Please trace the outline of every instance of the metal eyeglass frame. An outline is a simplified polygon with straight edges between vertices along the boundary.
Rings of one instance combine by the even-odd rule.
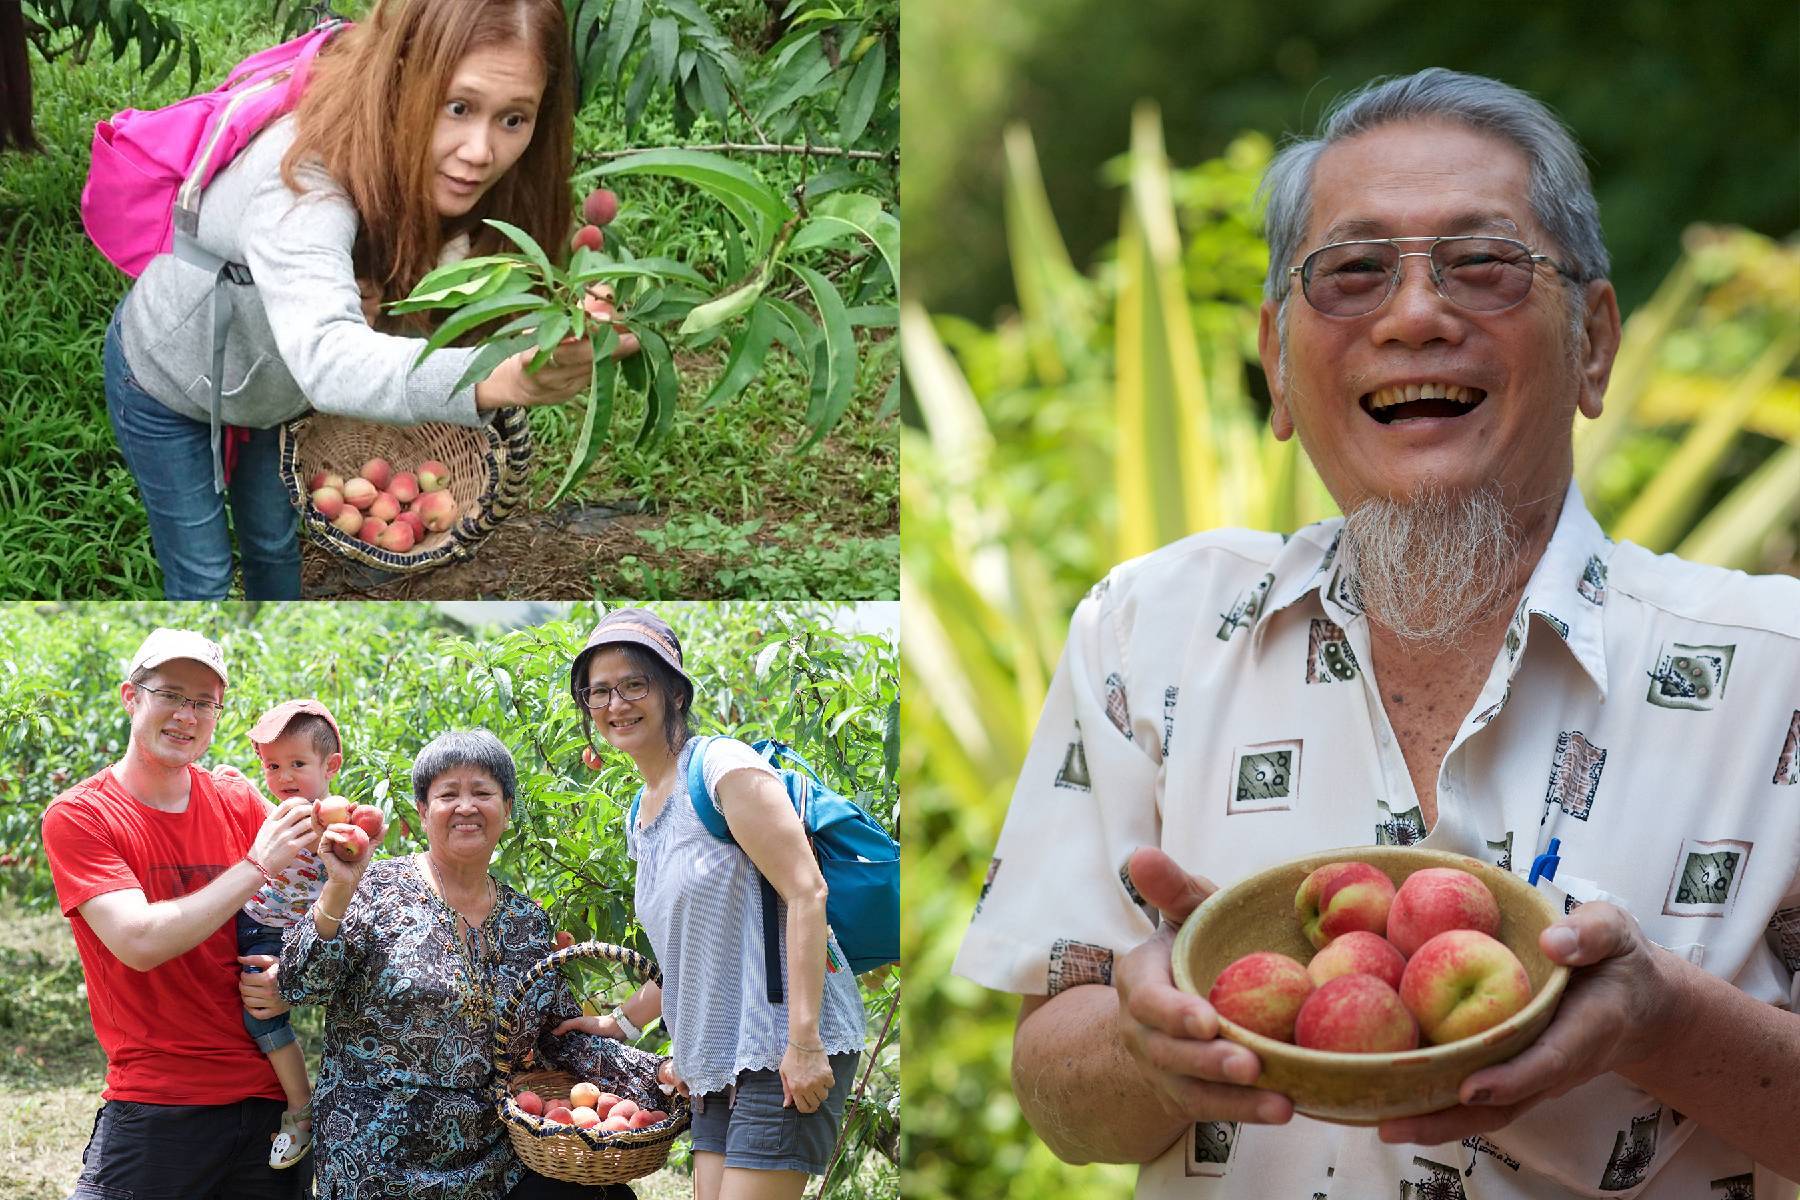
[[[589,711],[604,711],[610,707],[615,692],[623,702],[629,703],[644,699],[651,691],[651,681],[646,677],[637,677],[633,679],[627,679],[616,687],[582,688],[580,694],[580,701],[583,708]],[[628,695],[620,689],[629,684],[635,684],[636,695]],[[605,699],[597,705],[590,701],[595,694],[603,694]]]
[[[1491,309],[1473,308],[1448,295],[1444,287],[1444,281],[1433,254],[1439,244],[1450,241],[1475,240],[1506,243],[1522,250],[1533,267],[1529,279],[1534,281],[1536,263],[1549,263],[1560,275],[1579,283],[1579,278],[1549,256],[1534,252],[1529,245],[1516,239],[1484,234],[1461,234],[1457,235],[1415,235],[1387,238],[1363,238],[1342,240],[1318,247],[1304,256],[1301,263],[1286,269],[1289,276],[1299,276],[1301,292],[1308,304],[1323,316],[1335,319],[1354,319],[1368,315],[1386,304],[1398,288],[1405,257],[1423,257],[1427,259],[1428,274],[1438,295],[1455,306],[1466,311],[1492,313],[1508,311],[1522,303],[1530,295],[1531,281],[1517,301]],[[1325,311],[1313,302],[1308,291],[1309,276],[1308,265],[1323,252],[1342,246],[1392,244],[1398,253],[1382,298],[1360,313],[1340,314]],[[1421,241],[1431,243],[1424,251],[1404,251],[1398,243]]]
[[[156,696],[167,706],[177,712],[187,709],[193,711],[197,717],[215,720],[219,718],[225,706],[220,702],[191,698],[177,692],[137,684],[137,690]]]

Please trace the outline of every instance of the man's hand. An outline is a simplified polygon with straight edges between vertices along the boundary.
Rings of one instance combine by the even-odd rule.
[[[310,803],[296,797],[282,802],[268,817],[258,831],[251,848],[251,854],[270,874],[280,874],[295,861],[301,851],[311,846],[315,836]]]
[[[278,963],[276,956],[262,954],[238,957],[240,965],[259,969],[260,973],[251,970],[240,973],[239,991],[242,1004],[252,1015],[262,1019],[273,1018],[289,1011],[289,1006],[281,998],[277,989]]]
[[[1605,902],[1588,902],[1543,932],[1539,945],[1551,960],[1575,969],[1554,1018],[1537,1041],[1513,1059],[1470,1075],[1459,1088],[1460,1105],[1422,1116],[1383,1122],[1379,1129],[1382,1141],[1438,1144],[1501,1128],[1540,1101],[1562,1095],[1585,1081],[1646,1058],[1671,1022],[1680,1020],[1680,1002],[1656,957],[1668,954],[1651,944],[1628,912]]]
[[[1176,929],[1216,887],[1208,880],[1187,874],[1168,855],[1152,847],[1136,851],[1129,861],[1130,876],[1142,897],[1164,915],[1156,935],[1124,956],[1113,979],[1119,995],[1118,1033],[1127,1051],[1170,1108],[1184,1113],[1192,1120],[1220,1120],[1281,1124],[1292,1117],[1292,1104],[1284,1095],[1248,1087],[1260,1074],[1260,1061],[1252,1050],[1218,1037],[1218,1017],[1208,1001],[1177,989],[1172,978],[1171,955]]]

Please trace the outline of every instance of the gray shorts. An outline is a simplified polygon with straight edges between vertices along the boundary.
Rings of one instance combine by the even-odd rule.
[[[745,1071],[739,1074],[734,1097],[729,1090],[706,1094],[695,1106],[691,1124],[692,1150],[724,1154],[726,1167],[766,1170],[791,1170],[813,1175],[824,1175],[836,1149],[844,1105],[852,1087],[859,1053],[830,1055],[829,1060],[837,1080],[820,1108],[808,1115],[782,1105],[782,1082],[776,1070]]]

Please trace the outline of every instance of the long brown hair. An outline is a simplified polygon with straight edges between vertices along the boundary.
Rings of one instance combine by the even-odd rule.
[[[566,260],[572,207],[567,182],[571,171],[574,94],[563,0],[379,0],[366,20],[336,35],[319,56],[296,111],[297,137],[282,162],[283,181],[298,193],[297,167],[316,159],[349,196],[362,222],[354,252],[356,274],[373,282],[382,304],[404,297],[438,262],[447,234],[434,202],[433,131],[457,67],[469,52],[493,45],[523,44],[541,60],[547,81],[531,139],[524,153],[457,226],[471,230],[472,253],[489,253],[511,245],[479,220],[490,215],[524,228],[558,263]]]

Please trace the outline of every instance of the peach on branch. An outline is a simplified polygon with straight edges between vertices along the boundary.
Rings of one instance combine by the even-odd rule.
[[[1238,958],[1222,971],[1208,993],[1208,1001],[1221,1016],[1262,1035],[1284,1041],[1292,1041],[1296,1016],[1313,987],[1305,967],[1286,955],[1267,951],[1260,951]]]
[[[1485,933],[1469,929],[1451,929],[1431,937],[1410,957],[1400,985],[1400,997],[1429,1041],[1439,1044],[1472,1036],[1501,1023],[1526,1006],[1532,995],[1529,978],[1521,962],[1507,946]]]
[[[1416,1049],[1419,1041],[1419,1027],[1395,990],[1373,975],[1355,974],[1335,978],[1313,992],[1299,1012],[1295,1026],[1295,1043],[1310,1049],[1349,1052],[1380,1052]]]
[[[603,226],[612,222],[616,217],[619,207],[619,201],[615,193],[608,189],[600,188],[590,192],[583,202],[583,217],[594,225]]]
[[[593,224],[588,224],[581,227],[573,236],[571,242],[571,249],[576,250],[584,248],[599,251],[604,247],[604,235],[600,228]]]
[[[1310,873],[1297,891],[1294,904],[1305,935],[1316,948],[1324,946],[1337,936],[1353,930],[1363,930],[1380,935],[1386,933],[1390,905],[1395,894],[1394,884],[1385,873],[1367,863],[1352,861],[1327,864]]]
[[[1491,936],[1499,932],[1499,909],[1492,892],[1473,874],[1452,868],[1426,868],[1409,875],[1395,895],[1388,917],[1387,938],[1410,960],[1420,947],[1437,934],[1454,929],[1472,929]]]
[[[1391,988],[1398,990],[1407,961],[1387,940],[1376,934],[1362,930],[1353,930],[1335,938],[1314,955],[1307,965],[1307,971],[1316,988],[1336,978],[1350,974],[1368,974],[1379,978]]]

